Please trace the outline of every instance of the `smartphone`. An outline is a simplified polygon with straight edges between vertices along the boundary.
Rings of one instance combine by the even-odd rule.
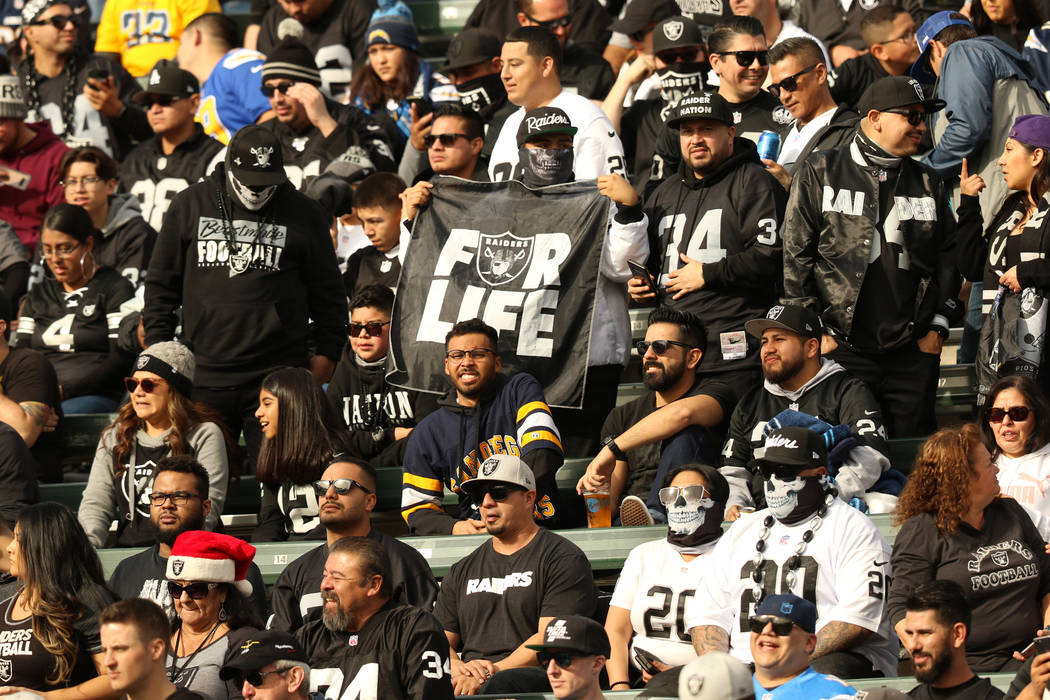
[[[657,657],[643,649],[635,648],[634,653],[634,658],[639,667],[651,675],[655,675],[659,671],[654,662],[659,661]]]
[[[1050,636],[1036,636],[1020,653],[1026,660],[1034,655],[1050,652]]]
[[[104,68],[94,68],[88,72],[88,78],[97,81],[104,81],[108,79],[111,74],[109,69],[102,67]]]
[[[627,259],[627,263],[633,275],[645,281],[649,286],[650,290],[654,292],[658,298],[662,297],[662,291],[659,287],[655,279],[646,266],[632,259]]]
[[[433,107],[432,103],[428,98],[422,97],[415,97],[406,99],[409,105],[416,105],[416,110],[417,118],[420,118],[433,111]]]

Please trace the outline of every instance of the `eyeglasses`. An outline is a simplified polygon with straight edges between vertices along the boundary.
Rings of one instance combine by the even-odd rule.
[[[544,21],[540,21],[532,17],[526,13],[523,13],[529,21],[533,22],[537,26],[542,27],[553,32],[555,29],[567,27],[572,23],[571,15],[568,15],[550,20]]]
[[[768,86],[769,92],[779,98],[781,89],[788,92],[795,92],[798,88],[798,78],[805,74],[814,70],[819,64],[814,64],[784,79],[778,83],[775,83]]]
[[[42,26],[50,24],[59,30],[63,29],[70,23],[74,21],[71,15],[56,14],[48,18],[36,20],[30,23],[31,26]]]
[[[451,148],[459,138],[469,139],[468,135],[461,133],[446,133],[442,134],[429,134],[424,137],[424,144],[427,149],[432,148],[438,140],[444,148]]]
[[[367,332],[369,336],[375,337],[380,335],[383,327],[390,324],[390,321],[382,322],[374,321],[363,323],[358,323],[352,322],[349,324],[350,334],[351,337],[358,337],[363,329]]]
[[[318,480],[313,482],[313,487],[317,496],[324,496],[330,488],[333,488],[338,495],[347,495],[355,486],[368,494],[374,493],[372,491],[355,480],[343,478],[332,480]]]
[[[884,110],[885,112],[898,115],[905,116],[909,124],[913,126],[917,126],[923,122],[925,117],[925,112],[917,110]]]
[[[790,635],[795,624],[789,619],[778,616],[766,615],[749,617],[750,632],[757,634],[761,634],[767,625],[771,623],[773,633],[777,636],[785,636]]]
[[[579,655],[575,655],[569,652],[551,652],[541,651],[536,653],[538,661],[541,667],[545,667],[549,666],[550,661],[554,661],[556,665],[563,669],[568,669],[572,666],[573,662]]]
[[[696,484],[682,487],[673,486],[665,487],[659,490],[659,498],[662,504],[666,506],[673,504],[680,496],[688,503],[695,503],[706,498],[710,498],[710,494],[702,484]]]
[[[1022,422],[1028,419],[1032,409],[1025,406],[1014,406],[1007,409],[999,408],[993,408],[988,411],[987,420],[992,423],[1001,423],[1008,414],[1013,422]]]
[[[670,346],[677,346],[692,350],[695,346],[676,341],[666,340],[644,341],[645,340],[636,342],[636,348],[640,356],[644,356],[651,347],[656,354],[662,356],[667,352]]]
[[[495,502],[503,502],[509,497],[511,493],[526,490],[521,487],[503,484],[487,484],[471,488],[465,484],[464,489],[472,500],[479,502],[483,500],[487,493]]]
[[[911,31],[910,33],[881,42],[876,42],[879,44],[884,45],[902,41],[908,42],[916,40],[916,31]]]
[[[291,82],[284,82],[274,85],[265,85],[261,86],[261,92],[268,98],[273,96],[275,92],[279,93],[283,95],[287,94],[288,89],[295,84]]]
[[[74,188],[82,184],[85,187],[94,186],[104,181],[103,178],[96,176],[85,176],[81,178],[68,178],[59,181],[59,184],[65,188]]]
[[[170,107],[173,103],[183,99],[181,96],[165,95],[151,95],[146,98],[146,103],[150,108],[157,104],[161,107]]]
[[[140,386],[145,393],[152,393],[160,386],[166,382],[161,379],[144,378],[140,380],[132,377],[124,377],[124,384],[128,392],[132,393]]]
[[[760,51],[736,51],[716,52],[720,55],[725,56],[733,55],[740,67],[750,67],[757,58],[760,67],[768,65],[768,50]]]
[[[197,582],[189,583],[184,586],[172,581],[168,581],[167,586],[169,593],[173,599],[181,598],[183,592],[193,600],[199,600],[205,598],[209,592],[218,587],[219,583]]]
[[[191,498],[202,498],[201,496],[185,491],[169,492],[171,493],[154,491],[149,494],[150,503],[155,506],[162,506],[169,498],[175,506],[182,506],[187,504]]]
[[[254,687],[260,687],[263,683],[266,676],[273,674],[280,674],[285,671],[274,670],[272,671],[254,671],[244,673],[242,677],[242,683],[245,682]]]
[[[476,348],[468,351],[460,350],[454,350],[446,352],[446,358],[452,361],[458,362],[463,360],[468,354],[472,360],[480,361],[486,358],[489,354],[496,355],[495,351],[487,348]]]
[[[78,244],[74,246],[62,246],[55,248],[51,248],[45,247],[41,249],[41,256],[44,258],[66,258],[70,257],[80,248],[82,244]]]

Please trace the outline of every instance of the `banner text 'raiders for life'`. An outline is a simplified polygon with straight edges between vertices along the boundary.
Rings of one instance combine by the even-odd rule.
[[[550,406],[581,406],[588,354],[591,321],[602,250],[608,226],[609,200],[599,195],[593,182],[575,182],[530,191],[517,181],[486,183],[441,176],[435,178],[429,203],[416,218],[398,286],[391,327],[392,384],[442,394],[451,386],[444,373],[444,340],[455,322],[477,317],[497,329],[504,373],[529,372],[541,382]]]

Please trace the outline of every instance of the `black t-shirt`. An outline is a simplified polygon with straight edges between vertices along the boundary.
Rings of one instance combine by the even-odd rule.
[[[72,624],[77,646],[77,656],[72,670],[66,681],[57,685],[49,685],[45,680],[53,669],[53,658],[32,630],[32,617],[15,621],[12,617],[16,595],[0,603],[0,660],[7,662],[0,667],[0,681],[5,685],[20,686],[39,691],[46,691],[61,687],[71,687],[86,681],[98,675],[91,656],[101,651],[101,643],[99,635],[98,609],[85,606],[80,618]],[[98,589],[99,606],[113,602],[113,597],[103,590]]]
[[[155,446],[144,446],[135,441],[133,452],[126,455],[120,471],[132,470],[135,486],[136,502],[131,505],[128,501],[128,493],[120,494],[117,499],[117,547],[133,547],[148,546],[154,542],[154,532],[150,517],[150,507],[149,498],[156,465],[160,460],[170,454],[170,448],[166,443]],[[128,489],[127,476],[116,479],[115,489]],[[133,520],[129,517],[129,508],[135,508],[135,516]],[[133,457],[135,464],[130,464]]]
[[[177,687],[175,691],[164,700],[205,700],[202,696],[185,688]]]
[[[490,539],[454,565],[442,582],[434,613],[444,629],[460,636],[459,657],[465,661],[481,658],[497,661],[512,653],[523,641],[537,632],[540,618],[569,615],[591,616],[596,606],[596,593],[591,566],[581,548],[565,538],[541,527],[531,542],[510,556],[496,553]]]
[[[559,77],[563,87],[589,99],[604,100],[616,79],[609,63],[598,54],[571,43],[565,49],[561,71]]]
[[[155,545],[149,549],[124,559],[118,564],[109,581],[110,588],[122,599],[138,597],[154,601],[164,609],[170,617],[174,618],[174,606],[167,588],[166,568],[168,559],[159,555],[159,545]],[[267,606],[265,585],[258,567],[253,561],[249,568],[245,578],[252,584],[253,589],[250,599],[261,620],[266,620]]]
[[[6,520],[9,526],[13,528],[19,512],[24,507],[39,501],[39,490],[35,473],[34,460],[20,435],[11,426],[0,422],[0,516]]]
[[[322,602],[320,592],[322,574],[329,552],[326,542],[301,556],[284,569],[274,587],[271,600],[273,615],[267,627],[293,632],[305,622],[320,618]],[[392,603],[413,605],[428,611],[432,609],[439,588],[428,563],[415,548],[373,528],[367,536],[381,543],[391,586],[391,599]]]
[[[868,52],[858,57],[847,60],[830,72],[828,83],[832,96],[836,103],[855,109],[860,98],[869,85],[879,79],[889,75],[875,57]]]
[[[1004,696],[1003,692],[993,686],[988,679],[974,675],[973,677],[961,684],[948,688],[935,688],[925,683],[917,686],[908,692],[909,697],[919,700],[1002,700]]]
[[[346,271],[343,276],[347,298],[352,299],[360,290],[369,285],[377,284],[396,289],[401,271],[401,263],[396,255],[390,256],[385,253],[380,253],[374,246],[367,246],[349,255],[346,262]]]
[[[37,351],[26,348],[12,348],[0,366],[0,389],[6,397],[17,403],[28,402],[38,402],[50,407],[61,417],[61,400],[56,372],[45,356]],[[30,450],[36,462],[37,474],[41,481],[56,482],[62,479],[60,422],[58,430],[51,432],[43,432]]]

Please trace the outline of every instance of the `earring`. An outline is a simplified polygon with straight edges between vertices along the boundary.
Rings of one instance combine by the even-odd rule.
[[[226,621],[228,618],[228,614],[225,609],[224,604],[220,604],[220,611],[218,617],[219,621],[222,622]]]

